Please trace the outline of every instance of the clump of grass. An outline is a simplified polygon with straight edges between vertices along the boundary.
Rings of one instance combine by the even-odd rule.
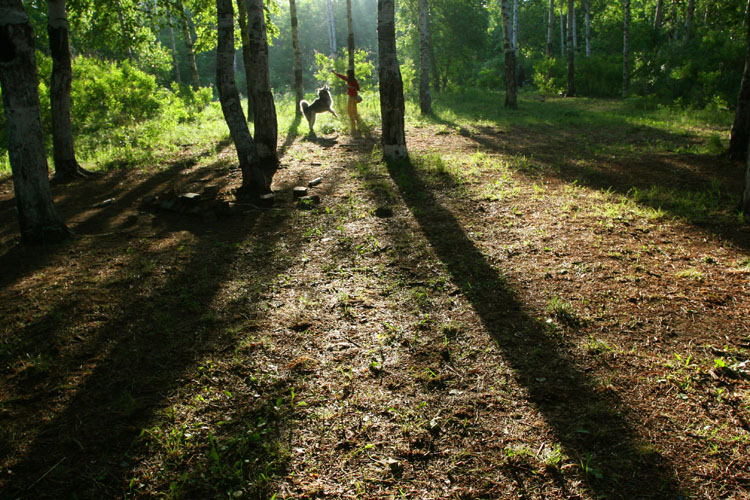
[[[576,326],[580,325],[582,321],[570,303],[555,295],[548,302],[546,312],[562,323],[569,326]]]
[[[701,282],[705,279],[702,271],[698,269],[694,268],[690,268],[683,270],[676,273],[676,277],[690,279],[696,281]]]

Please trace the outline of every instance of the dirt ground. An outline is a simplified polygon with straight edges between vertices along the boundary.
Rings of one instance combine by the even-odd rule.
[[[656,187],[695,194],[736,189],[742,182],[742,168],[717,158],[668,152],[616,155],[581,146],[581,136],[607,149],[607,131],[443,127],[435,124],[406,132],[412,161],[387,165],[378,154],[377,137],[324,136],[287,142],[273,185],[277,200],[272,208],[233,202],[241,173],[231,168],[235,149],[227,145],[145,171],[119,168],[88,181],[53,187],[57,207],[76,236],[67,243],[42,248],[19,245],[10,179],[0,182],[0,498],[10,498],[505,499],[748,499],[750,492],[750,231],[726,202],[697,218],[684,218],[675,208],[629,202],[627,196]],[[203,210],[163,204],[188,191],[219,200]],[[308,191],[320,198],[303,207],[293,199],[292,189],[320,176],[322,182]]]

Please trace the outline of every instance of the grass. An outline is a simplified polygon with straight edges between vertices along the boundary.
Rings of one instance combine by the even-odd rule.
[[[500,94],[469,92],[464,95],[437,95],[435,117],[421,117],[408,102],[410,164],[383,163],[376,138],[348,136],[346,119],[321,115],[317,139],[309,138],[288,97],[278,99],[283,164],[273,181],[279,200],[272,211],[245,207],[236,216],[206,223],[198,218],[138,209],[137,203],[90,215],[83,182],[67,186],[61,203],[74,224],[93,227],[65,247],[5,258],[0,356],[7,396],[0,404],[0,449],[11,451],[1,459],[15,474],[0,478],[18,496],[213,498],[343,498],[358,491],[361,498],[504,498],[518,495],[520,485],[540,498],[580,497],[675,498],[680,495],[718,497],[717,487],[741,488],[748,441],[739,419],[715,419],[747,410],[745,303],[741,302],[750,261],[738,217],[719,219],[733,231],[722,232],[716,214],[731,213],[729,190],[707,153],[681,155],[690,116],[667,123],[660,109],[635,110],[618,101],[547,99],[524,93],[518,112],[491,107]],[[173,185],[200,186],[207,179],[220,184],[227,201],[240,179],[223,121],[214,102],[204,112],[206,132],[150,125],[142,144],[155,146],[140,157],[119,147],[102,150],[102,161],[127,167],[92,181],[95,190],[116,175],[138,197]],[[290,188],[320,175],[321,204],[303,212],[292,201]],[[158,165],[180,160],[194,166],[140,192],[138,179]],[[647,147],[672,163],[655,163],[629,177],[646,148],[632,138],[659,137]],[[685,165],[699,173],[689,186],[655,174]],[[370,94],[360,109],[376,134],[377,99]],[[64,455],[67,460],[30,492],[25,490]],[[716,143],[712,132],[693,127],[690,139]],[[133,212],[139,221],[124,231],[115,217]],[[157,148],[184,135],[186,142],[173,150]],[[653,121],[636,122],[639,112]]]

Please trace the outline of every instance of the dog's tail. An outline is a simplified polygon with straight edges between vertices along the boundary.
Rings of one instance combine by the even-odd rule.
[[[304,116],[309,120],[310,118],[310,114],[309,110],[310,104],[309,102],[305,100],[301,100],[300,103],[300,109]]]

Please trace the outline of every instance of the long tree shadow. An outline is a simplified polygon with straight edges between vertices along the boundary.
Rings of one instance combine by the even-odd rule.
[[[277,228],[286,221],[287,211],[260,212],[257,218],[231,219],[228,223],[198,230],[177,216],[171,217],[172,234],[188,232],[194,236],[192,242],[178,243],[166,255],[174,261],[163,266],[170,274],[155,272],[164,245],[157,244],[151,255],[131,255],[135,268],[143,274],[125,273],[99,285],[110,289],[110,304],[103,304],[96,326],[81,332],[78,347],[62,352],[50,352],[44,367],[18,383],[18,397],[5,399],[0,407],[0,459],[13,473],[0,478],[1,498],[120,498],[134,469],[139,447],[139,438],[173,394],[190,379],[202,357],[213,352],[233,352],[238,341],[233,324],[237,315],[246,318],[259,314],[259,297],[251,297],[225,318],[212,305],[225,284],[240,268],[261,285],[282,271],[274,262],[274,246],[284,233]],[[265,475],[271,474],[266,455],[285,422],[267,401],[275,401],[293,382],[285,381],[277,387],[258,388],[248,376],[247,388],[237,387],[231,391],[247,398],[237,397],[237,418],[229,425],[204,433],[203,456],[226,454],[215,442],[226,434],[232,453],[229,476],[241,484],[256,467]],[[225,478],[215,465],[204,464],[202,469],[193,464],[185,464],[182,488],[189,478],[200,478],[200,484],[182,494],[195,494],[197,498],[216,497],[218,488],[226,487]],[[36,337],[82,320],[65,316],[71,305],[87,297],[61,295],[55,308],[34,326]],[[245,433],[244,422],[264,421],[264,433],[252,433],[239,450],[232,432]],[[287,243],[284,250],[294,252]]]
[[[637,203],[685,221],[700,229],[709,229],[745,249],[750,249],[750,231],[737,222],[738,197],[744,178],[744,169],[724,159],[719,159],[708,155],[646,152],[635,153],[644,141],[659,141],[674,145],[686,139],[682,136],[653,127],[643,126],[633,127],[622,118],[599,119],[595,113],[577,109],[570,110],[576,114],[562,127],[541,122],[530,126],[522,123],[510,125],[512,132],[488,126],[477,127],[476,133],[461,128],[460,124],[436,114],[430,119],[434,123],[456,129],[485,151],[497,152],[520,158],[525,165],[518,172],[533,177],[551,177],[601,191],[609,191],[631,199]],[[637,149],[613,156],[609,149],[627,144]],[[633,134],[611,133],[612,129],[624,129],[629,127],[634,129]],[[468,119],[475,118],[465,113]],[[514,168],[512,160],[509,168]]]
[[[510,284],[498,269],[489,264],[480,250],[475,246],[451,211],[438,201],[413,164],[407,160],[402,162],[388,162],[387,168],[408,207],[456,285],[470,302],[516,375],[517,383],[527,390],[529,401],[541,411],[568,455],[580,460],[586,481],[592,494],[597,497],[632,499],[636,498],[667,499],[679,498],[679,486],[666,459],[646,445],[643,439],[627,420],[627,404],[614,397],[605,397],[596,391],[587,377],[576,365],[570,353],[551,336],[543,324],[529,315]]]

